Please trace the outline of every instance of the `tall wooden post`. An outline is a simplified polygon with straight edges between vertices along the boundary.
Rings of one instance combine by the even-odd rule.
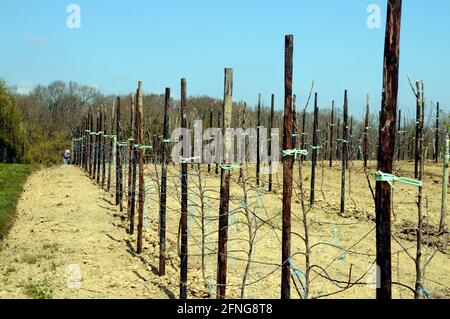
[[[336,128],[337,136],[338,141],[341,137],[341,132],[340,128],[341,126],[341,122],[340,118],[338,118],[337,123],[337,130]],[[341,155],[340,152],[341,148],[340,143],[336,143],[336,160],[340,160],[341,159]]]
[[[439,135],[439,129],[440,111],[439,102],[437,103],[436,116],[436,123],[435,142],[435,162],[438,163],[439,161],[439,146],[440,142]]]
[[[318,126],[319,114],[318,99],[318,95],[319,94],[315,93],[314,117],[313,124],[313,128],[312,153],[311,176],[310,204],[311,206],[315,204],[315,173],[317,164],[318,154],[318,148],[319,144],[318,137]]]
[[[99,139],[99,134],[98,136],[99,128],[99,123],[100,125],[99,117],[99,113],[100,112],[96,111],[96,131],[94,137],[94,153],[93,170],[93,174],[92,179],[95,181],[97,174],[97,165],[98,157]]]
[[[274,114],[275,96],[273,93],[271,96],[271,107],[269,123],[269,133],[270,138],[268,146],[268,154],[270,159],[269,164],[269,180],[268,191],[271,192],[272,190],[273,184],[272,186],[273,181],[273,177],[272,175],[273,173],[272,168],[273,170],[272,157],[272,140],[274,137],[271,132],[274,125]]]
[[[383,88],[378,157],[378,170],[384,173],[392,174],[395,140],[398,86],[399,54],[402,0],[388,0],[384,58]],[[390,184],[385,181],[377,181],[376,186],[376,250],[378,271],[377,280],[377,299],[392,299],[391,286],[391,222],[392,190]]]
[[[114,159],[114,155],[116,146],[115,141],[117,140],[114,138],[110,138],[109,146],[108,159],[108,176],[107,187],[107,191],[110,193],[112,176],[111,175],[112,167]],[[113,136],[114,128],[115,107],[115,104],[113,103],[110,120],[110,128],[111,136]]]
[[[369,123],[370,107],[369,103],[370,99],[369,95],[367,95],[367,99],[365,117],[364,137],[362,138],[364,139],[363,144],[363,152],[364,164],[364,168],[366,171],[368,167],[369,149],[368,139],[369,129]]]
[[[103,111],[103,131],[104,133],[102,135],[102,176],[101,185],[103,189],[105,187],[106,175],[106,154],[107,152],[106,139],[105,135],[107,135],[106,114],[106,108],[104,108]]]
[[[332,103],[332,107],[330,123],[330,130],[329,149],[329,167],[331,168],[333,164],[333,157],[334,153],[333,144],[334,136],[335,118],[334,114],[335,110],[335,102],[333,99]]]
[[[116,127],[115,131],[116,139],[116,143],[115,147],[116,151],[115,157],[116,165],[116,170],[115,174],[116,178],[116,205],[120,205],[120,193],[121,191],[120,186],[122,178],[121,157],[121,148],[117,145],[120,139],[120,125],[121,107],[120,103],[121,103],[120,97],[117,97],[116,102],[117,106],[116,113],[116,123],[115,121]]]
[[[187,227],[188,205],[188,162],[183,161],[181,165],[181,213],[180,228],[181,238],[180,282],[180,299],[187,299],[187,288],[188,266],[188,234]],[[188,129],[187,112],[186,82],[185,79],[181,79],[181,128]],[[186,153],[189,145],[189,138],[183,138],[183,153]]]
[[[91,135],[90,133],[92,129],[92,110],[89,110],[88,115],[87,127],[86,134],[87,147],[86,148],[86,164],[85,169],[88,174],[90,174],[90,170],[91,152]]]
[[[97,134],[97,141],[98,145],[97,152],[97,182],[100,186],[101,174],[101,163],[103,148],[103,132],[102,134],[103,128],[103,108],[101,105],[99,113],[99,128]]]
[[[448,136],[447,135],[446,144],[444,158],[443,172],[442,183],[442,190],[441,211],[441,215],[440,219],[439,232],[441,233],[445,232],[445,230],[446,226],[445,221],[447,214],[447,199],[448,189],[449,171],[450,149],[450,140]]]
[[[401,129],[402,131],[401,123],[402,113],[400,109],[398,112],[398,128],[397,132],[398,136],[398,143],[395,144],[399,145],[397,147],[397,161],[400,161],[401,159],[402,140],[402,134]]]
[[[139,95],[139,89],[137,89],[136,94],[134,98],[134,134],[130,137],[132,138],[133,148],[132,153],[133,151],[132,171],[131,193],[130,208],[130,227],[129,232],[132,236],[134,234],[135,222],[136,196],[137,174],[137,167],[139,155],[139,151],[134,147],[135,142],[138,141],[138,131],[137,126],[138,128],[137,104],[137,98]]]
[[[159,219],[160,237],[159,267],[159,275],[164,277],[165,273],[166,245],[166,208],[167,196],[166,192],[167,176],[168,149],[168,140],[170,139],[169,130],[169,119],[170,97],[170,88],[165,88],[165,104],[164,108],[163,129],[163,139],[161,144],[162,156],[162,169],[161,180],[160,203]]]
[[[261,94],[258,94],[258,101],[257,120],[257,153],[256,172],[256,184],[258,188],[260,184],[260,136],[261,116]]]
[[[422,256],[422,245],[423,223],[422,205],[423,199],[423,187],[419,186],[418,198],[417,202],[418,210],[418,224],[416,232],[417,241],[416,258],[415,260],[416,268],[415,299],[419,299],[423,292],[423,279]],[[419,141],[418,147],[419,157],[419,172],[418,179],[422,181],[424,173],[424,108],[425,106],[424,99],[423,82],[422,84],[422,90],[419,94],[421,103],[420,114],[419,133],[418,131]],[[420,92],[420,89],[418,85],[418,92]]]
[[[306,109],[304,109],[302,113],[302,128],[301,145],[301,149],[306,149]],[[302,160],[306,159],[304,158],[306,157],[302,156]]]
[[[93,172],[94,151],[94,144],[95,142],[94,137],[95,136],[90,133],[89,134],[89,143],[90,147],[89,152],[89,158],[88,169],[89,177],[91,177]],[[90,116],[90,132],[93,132],[94,130],[94,111],[92,108]]]
[[[217,123],[218,129],[221,129],[223,133],[223,127],[221,127],[222,125],[221,117],[221,113],[220,111],[218,112]],[[218,175],[219,171],[219,167],[217,158],[217,154],[216,156],[216,161],[215,174]]]
[[[296,96],[297,95],[293,94],[293,98],[292,102],[293,106],[293,148],[296,149],[298,145],[297,146],[298,137],[299,129],[298,131],[297,114],[297,101]]]
[[[348,134],[348,99],[347,90],[345,90],[344,97],[344,105],[343,120],[342,139],[341,143],[342,147],[341,149],[342,161],[341,184],[341,195],[340,214],[343,214],[345,211],[345,183],[346,173],[348,154],[348,139],[349,141]]]
[[[290,266],[289,262],[291,253],[291,209],[292,189],[293,177],[292,173],[294,160],[293,156],[283,156],[283,198],[282,211],[283,215],[282,220],[282,263],[281,286],[281,299],[290,299]],[[283,134],[283,150],[286,151],[292,150],[292,128],[293,124],[292,103],[292,89],[293,67],[293,36],[288,34],[285,38],[285,72],[284,76],[285,82],[285,96]]]
[[[227,274],[227,250],[228,232],[229,204],[230,186],[231,170],[221,167],[221,174],[220,199],[219,221],[218,242],[217,291],[217,299],[225,299],[226,294]],[[231,127],[232,116],[233,78],[233,70],[230,68],[226,68],[224,76],[224,90],[223,113],[223,129],[225,133],[224,137],[223,162],[226,164],[231,164],[233,159],[230,156],[230,152],[233,146],[231,138],[227,133],[227,129]]]
[[[144,209],[145,198],[144,175],[144,150],[141,146],[139,149],[139,183],[138,206],[138,219],[137,232],[138,230],[137,239],[137,254],[142,254],[142,235],[143,231]],[[138,143],[140,146],[144,145],[143,116],[143,100],[142,83],[140,80],[138,83],[137,110],[138,138]]]
[[[135,196],[132,192],[133,167],[135,150],[134,144],[135,140],[134,141],[136,126],[135,128],[136,118],[135,120],[136,112],[136,98],[134,94],[132,94],[131,97],[130,120],[130,133],[129,148],[128,152],[129,156],[128,175],[128,192],[127,209],[127,213],[128,219],[131,223],[131,210],[132,196]]]

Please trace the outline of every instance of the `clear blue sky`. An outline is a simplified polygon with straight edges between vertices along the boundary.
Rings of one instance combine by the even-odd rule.
[[[294,90],[303,106],[312,80],[316,82],[315,90],[319,92],[319,103],[322,108],[329,107],[333,98],[341,107],[344,88],[349,90],[351,113],[361,116],[367,92],[371,94],[373,111],[380,107],[386,0],[315,0],[266,1],[260,0],[237,1],[187,0],[150,1],[145,0],[111,1],[101,0],[18,0],[2,2],[0,13],[2,48],[0,52],[0,75],[11,85],[17,85],[23,93],[39,83],[46,84],[54,80],[74,81],[97,86],[104,94],[133,92],[139,80],[143,80],[145,92],[163,92],[166,86],[171,87],[175,96],[179,95],[179,79],[186,76],[188,83],[188,93],[194,95],[206,94],[221,98],[223,90],[223,67],[234,67],[234,100],[245,100],[251,104],[256,104],[258,92],[262,93],[267,105],[271,92],[277,95],[277,108],[282,108],[284,34],[295,35],[294,60]],[[401,43],[400,106],[413,112],[414,99],[406,79],[406,75],[425,80],[427,100],[441,101],[443,109],[450,110],[450,0],[419,1],[415,0],[404,0]],[[66,28],[67,5],[75,3],[81,6],[81,29]],[[369,14],[366,10],[369,4],[380,4],[382,29],[369,29],[365,23]]]

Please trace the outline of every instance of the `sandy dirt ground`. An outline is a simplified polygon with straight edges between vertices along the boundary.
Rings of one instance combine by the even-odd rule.
[[[18,218],[8,237],[2,244],[0,255],[0,298],[27,298],[36,291],[50,291],[49,296],[56,298],[178,298],[179,280],[177,238],[180,214],[179,170],[177,166],[170,166],[168,180],[167,225],[167,274],[163,279],[157,276],[159,247],[158,230],[160,166],[147,165],[145,171],[145,186],[144,251],[140,257],[134,254],[136,238],[128,234],[126,212],[120,212],[113,202],[114,197],[100,188],[79,169],[74,167],[56,167],[37,172],[29,178],[18,207]],[[375,298],[375,231],[373,199],[360,163],[353,161],[350,182],[351,193],[346,196],[346,213],[339,216],[340,198],[340,164],[336,162],[332,169],[319,163],[316,182],[316,204],[311,208],[306,204],[311,253],[311,281],[308,293],[308,298]],[[267,176],[263,177],[260,189],[255,186],[254,167],[248,166],[244,170],[246,193],[238,181],[239,171],[232,171],[228,252],[228,276],[227,297],[266,298],[279,298],[280,288],[282,177],[281,171],[274,178],[274,192],[267,192]],[[188,285],[190,298],[214,298],[217,258],[217,220],[219,201],[219,176],[207,172],[206,166],[201,166],[200,175],[194,164],[189,173],[189,264]],[[437,237],[434,233],[439,221],[441,188],[441,166],[427,163],[424,193],[425,198],[424,209],[426,229],[430,234],[425,236],[424,259],[433,258],[426,268],[424,285],[429,296],[435,298],[450,298],[450,254],[447,235]],[[398,183],[394,195],[394,203],[392,253],[392,279],[407,286],[393,285],[394,298],[412,298],[412,293],[406,286],[414,287],[415,267],[410,255],[415,257],[415,229],[417,225],[416,188]],[[305,247],[300,196],[296,186],[292,202],[292,298],[300,298],[298,291],[304,296]],[[302,168],[306,202],[309,202],[311,166],[306,162]],[[412,177],[414,166],[410,163],[396,163],[397,175]],[[248,263],[249,242],[253,243],[244,292],[242,290],[243,277]],[[298,165],[293,178],[298,182]]]
[[[8,237],[2,244],[0,255],[0,298],[27,298],[32,293],[54,298],[173,298],[178,292],[177,283],[171,284],[169,279],[161,279],[154,274],[155,268],[145,257],[134,256],[134,246],[124,229],[123,219],[113,203],[113,197],[98,187],[78,168],[65,166],[42,170],[30,176],[18,206],[18,217]],[[147,242],[144,254],[149,252],[152,243]]]

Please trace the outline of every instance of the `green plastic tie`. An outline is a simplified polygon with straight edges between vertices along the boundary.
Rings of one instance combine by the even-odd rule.
[[[237,164],[220,164],[220,168],[223,170],[229,171],[230,170],[238,169],[242,168],[242,166]]]
[[[398,177],[394,175],[385,173],[379,171],[375,173],[374,174],[375,178],[377,182],[388,182],[392,189],[395,189],[394,182],[399,182],[410,185],[418,187],[422,187],[423,185],[423,181],[418,180],[404,177]]]

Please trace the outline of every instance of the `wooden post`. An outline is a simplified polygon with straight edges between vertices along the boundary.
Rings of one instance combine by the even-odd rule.
[[[364,168],[366,171],[368,167],[369,149],[368,139],[369,129],[369,125],[370,107],[369,100],[370,102],[370,97],[368,94],[367,97],[366,109],[365,118],[365,124],[364,133],[363,152],[364,164]]]
[[[218,129],[221,129],[223,133],[223,128],[220,126],[222,125],[221,118],[221,113],[220,111],[218,112],[217,123]],[[215,174],[218,175],[219,171],[219,166],[217,160],[217,153],[216,155],[216,163]]]
[[[335,118],[334,114],[335,110],[335,102],[333,99],[332,103],[332,107],[330,123],[330,130],[329,149],[329,167],[332,168],[333,162],[334,149],[333,148],[334,132],[335,122]]]
[[[256,172],[256,184],[258,188],[260,184],[260,136],[261,116],[261,94],[258,94],[258,100],[257,119],[257,153]]]
[[[132,139],[133,147],[132,176],[131,190],[130,213],[130,227],[129,232],[132,236],[134,233],[135,223],[136,195],[137,173],[137,165],[139,156],[139,152],[134,146],[135,143],[138,139],[138,130],[135,128],[138,126],[137,105],[137,96],[139,96],[139,90],[138,88],[134,97],[134,133],[131,137]]]
[[[121,148],[117,145],[120,139],[120,125],[121,107],[120,103],[121,103],[120,97],[117,97],[116,102],[117,106],[116,113],[116,123],[115,121],[116,127],[115,133],[116,137],[116,143],[115,147],[116,151],[115,153],[116,169],[115,176],[116,174],[116,205],[120,205],[120,193],[121,191],[120,186],[122,178],[121,159]]]
[[[93,143],[94,145],[94,139],[93,135],[89,133],[89,158],[88,169],[89,177],[93,176],[92,175],[92,166],[94,154],[94,148]],[[93,116],[94,118],[94,110],[91,110],[90,115],[90,131],[91,133],[94,129]]]
[[[136,112],[136,98],[134,94],[132,94],[131,97],[130,120],[130,137],[128,154],[129,154],[128,177],[128,192],[127,209],[127,213],[128,219],[131,223],[131,212],[132,196],[135,196],[132,193],[133,169],[134,158],[135,150],[134,152],[135,139],[134,141],[136,126],[135,128],[136,118],[135,120]]]
[[[187,289],[188,267],[188,234],[187,227],[188,205],[188,162],[183,161],[181,165],[181,210],[180,231],[181,235],[180,268],[180,294],[179,292],[180,299],[187,299]],[[186,80],[181,78],[181,128],[188,129],[187,116],[187,108],[186,85]],[[183,153],[186,153],[186,149],[188,149],[189,142],[189,138],[183,138]]]
[[[348,99],[347,90],[345,90],[344,97],[343,123],[341,147],[342,162],[341,183],[341,195],[340,214],[344,214],[345,210],[345,182],[346,174],[345,176],[347,166],[348,152],[348,139],[349,141],[348,134]]]
[[[353,116],[350,116],[350,129],[348,137],[348,145],[347,152],[346,167],[348,171],[349,169],[349,162],[353,159],[352,155],[353,157]]]
[[[268,148],[268,154],[270,159],[269,166],[269,180],[268,191],[271,192],[272,190],[273,184],[272,186],[273,180],[273,175],[272,177],[273,172],[272,170],[273,166],[272,161],[272,140],[274,137],[271,132],[274,125],[274,114],[275,96],[273,93],[271,96],[271,107],[269,123],[269,134],[270,138]]]
[[[294,93],[292,102],[293,104],[293,148],[296,149],[298,145],[297,146],[298,137],[299,129],[298,131],[297,114],[297,103],[296,96]]]
[[[388,0],[384,58],[383,85],[382,106],[380,122],[380,129],[378,159],[378,170],[384,173],[392,174],[395,140],[397,100],[398,88],[399,53],[402,0]],[[391,286],[391,222],[392,190],[390,184],[384,181],[377,181],[376,186],[376,244],[378,273],[377,278],[377,299],[392,299]]]
[[[340,118],[338,118],[337,123],[337,131],[336,129],[337,135],[337,139],[340,139],[341,135],[340,126],[341,128],[341,123]],[[336,159],[338,160],[342,159],[341,158],[340,149],[341,151],[340,145],[339,143],[336,143]]]
[[[99,184],[100,186],[101,170],[101,161],[103,148],[102,147],[103,134],[99,134],[103,131],[103,110],[102,106],[100,106],[99,117],[99,128],[97,132],[97,141],[98,145],[97,150],[97,175],[96,180],[97,178],[97,184]]]
[[[435,142],[435,162],[438,163],[439,161],[439,141],[439,129],[440,111],[440,106],[438,101],[437,105],[436,116],[436,123]]]
[[[107,135],[106,114],[106,109],[107,108],[103,109],[103,128],[104,134],[102,134],[102,176],[101,185],[103,189],[105,187],[106,175],[106,154],[107,152],[106,139],[105,135]]]
[[[283,156],[283,198],[282,211],[283,215],[282,220],[282,263],[281,286],[281,299],[290,299],[290,266],[289,262],[291,253],[291,204],[292,192],[293,174],[292,176],[294,156]],[[286,151],[292,150],[292,128],[293,124],[292,103],[292,89],[293,67],[293,36],[288,34],[285,38],[285,72],[284,76],[285,82],[285,96],[283,134],[283,150]]]
[[[228,230],[230,184],[231,171],[232,170],[221,167],[220,203],[218,239],[218,255],[217,278],[217,299],[225,299],[226,294],[227,274],[227,252]],[[223,122],[224,137],[223,162],[226,164],[231,164],[233,160],[230,156],[230,152],[233,146],[231,138],[233,138],[226,133],[227,129],[231,127],[232,115],[233,80],[233,70],[230,68],[226,68],[224,78],[224,90],[223,113]]]
[[[91,110],[88,111],[86,126],[85,137],[86,146],[85,149],[85,161],[84,168],[87,173],[89,169],[90,157],[90,134],[89,132],[90,128],[91,114]]]
[[[416,232],[417,239],[416,244],[417,244],[415,264],[416,268],[415,298],[419,300],[423,292],[423,283],[422,258],[422,245],[423,223],[422,205],[423,199],[423,188],[421,185],[419,188],[417,204],[418,208],[418,224]],[[419,94],[421,107],[420,108],[420,117],[419,130],[418,134],[419,138],[418,150],[419,154],[419,172],[418,179],[422,181],[424,173],[424,147],[423,149],[424,141],[424,108],[425,106],[424,99],[423,82],[422,84],[422,90]],[[420,92],[420,89],[418,85],[418,92]]]
[[[311,176],[311,181],[310,200],[310,204],[312,207],[315,203],[315,172],[317,164],[318,152],[319,141],[318,140],[318,122],[319,118],[318,95],[319,94],[315,93],[314,117],[313,124],[313,128],[312,153]]]
[[[416,99],[416,115],[415,136],[415,166],[414,175],[417,180],[419,173],[419,161],[420,163],[419,154],[420,154],[419,149],[419,143],[420,135],[419,137],[420,123],[421,104],[420,97],[420,84],[417,80],[416,85],[417,92]]]
[[[109,163],[108,164],[108,176],[107,187],[107,191],[110,192],[111,186],[111,172],[114,159],[115,147],[116,147],[115,140],[117,139],[111,138],[110,139],[109,148],[108,159]],[[110,129],[111,135],[113,135],[114,129],[115,106],[114,104],[113,104],[111,112],[110,123]]]
[[[397,131],[398,137],[398,143],[396,143],[397,145],[397,161],[400,161],[401,159],[402,138],[402,134],[401,129],[402,131],[401,123],[402,113],[400,109],[398,112],[398,133]]]
[[[98,157],[99,139],[99,135],[97,134],[99,131],[99,114],[97,110],[96,113],[96,133],[94,136],[94,153],[93,170],[93,174],[92,179],[95,181],[97,174],[97,165]]]
[[[450,140],[448,136],[447,135],[446,144],[444,158],[443,172],[442,185],[442,194],[441,209],[441,213],[439,231],[440,233],[444,233],[445,231],[446,226],[445,221],[447,214],[447,202],[448,186],[449,172],[448,167],[449,169],[450,151]]]
[[[306,149],[306,109],[304,109],[302,113],[302,128],[301,145],[301,149]],[[303,160],[307,157],[302,156],[301,159]]]
[[[143,231],[144,209],[145,198],[144,175],[144,150],[141,146],[139,149],[139,183],[138,206],[138,219],[137,232],[138,230],[137,239],[137,254],[142,254],[142,235]],[[138,143],[140,146],[144,145],[143,117],[143,100],[142,83],[140,80],[138,83],[137,110],[138,130]]]
[[[162,156],[162,166],[161,183],[160,200],[159,223],[160,241],[159,264],[159,275],[164,277],[165,273],[166,245],[166,208],[167,196],[166,192],[167,176],[167,170],[168,154],[169,150],[168,145],[168,140],[170,139],[169,130],[169,119],[170,97],[170,88],[165,88],[165,104],[164,108],[163,129],[163,140],[161,144]]]

